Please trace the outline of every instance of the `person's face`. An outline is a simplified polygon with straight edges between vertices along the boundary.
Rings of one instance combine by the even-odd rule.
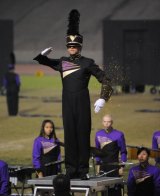
[[[44,127],[44,131],[46,136],[50,136],[51,132],[52,134],[53,128],[53,127],[51,123],[47,122]]]
[[[70,55],[74,55],[79,53],[80,52],[80,48],[76,46],[67,46],[67,50]]]
[[[102,123],[105,128],[106,129],[107,129],[111,128],[113,123],[111,117],[107,116],[109,117],[105,116],[107,117],[103,117],[103,119]]]
[[[138,159],[140,163],[142,163],[148,161],[148,155],[146,151],[142,151],[138,156]]]

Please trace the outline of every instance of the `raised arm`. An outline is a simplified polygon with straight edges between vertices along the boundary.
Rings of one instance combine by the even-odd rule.
[[[51,59],[46,56],[52,51],[52,50],[51,46],[50,48],[47,48],[44,50],[33,59],[34,60],[38,61],[40,65],[41,64],[48,66],[57,71],[61,71],[60,60],[61,59]]]

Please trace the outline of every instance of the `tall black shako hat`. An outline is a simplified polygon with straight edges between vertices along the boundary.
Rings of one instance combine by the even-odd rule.
[[[79,29],[80,15],[79,11],[75,9],[74,9],[72,10],[71,10],[69,14],[68,21],[69,22],[68,27],[66,41],[66,46],[75,46],[82,47],[83,40],[83,36],[79,34]]]

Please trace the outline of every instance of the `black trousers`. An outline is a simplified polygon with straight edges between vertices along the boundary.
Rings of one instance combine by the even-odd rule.
[[[63,91],[63,101],[62,105],[63,109],[63,120],[64,128],[65,150],[65,161],[66,171],[73,173],[85,174],[89,172],[89,168],[90,146],[90,140],[91,124],[91,120],[90,101],[88,89],[84,89],[84,90],[75,93],[67,92]]]
[[[19,101],[18,92],[17,91],[15,92],[9,93],[11,92],[7,93],[7,100],[8,114],[11,116],[16,116],[18,113],[18,105]]]
[[[49,165],[51,166],[46,166],[42,167],[42,171],[45,178],[45,176],[57,175],[58,173],[58,169],[57,165]]]

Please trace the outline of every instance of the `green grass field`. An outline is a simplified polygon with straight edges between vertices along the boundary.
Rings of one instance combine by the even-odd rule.
[[[125,94],[113,95],[111,99],[99,113],[95,114],[93,110],[94,101],[98,98],[100,90],[100,85],[93,77],[89,86],[91,96],[92,112],[92,123],[91,144],[94,145],[94,136],[96,131],[100,128],[102,128],[101,121],[103,114],[109,113],[113,115],[114,121],[114,127],[125,132],[126,143],[130,145],[142,145],[151,147],[151,140],[153,131],[160,128],[160,114],[156,112],[145,113],[141,112],[136,112],[136,110],[143,109],[149,109],[158,110],[159,108],[160,102],[153,99],[159,98],[159,95],[152,95],[147,92],[140,94]],[[31,160],[32,146],[34,138],[38,136],[41,124],[42,121],[47,118],[41,117],[24,117],[20,116],[14,117],[8,117],[7,110],[6,99],[3,95],[0,98],[0,159],[7,161],[10,164],[27,165],[31,165]],[[23,75],[21,78],[22,85],[20,95],[29,97],[28,99],[24,98],[20,98],[19,112],[32,115],[36,114],[51,115],[50,119],[52,119],[57,127],[62,127],[61,108],[61,102],[43,102],[44,97],[61,100],[61,92],[62,88],[60,76],[56,74],[52,76],[37,77],[33,75],[29,76]],[[63,140],[63,130],[58,129],[56,133],[62,142]]]

